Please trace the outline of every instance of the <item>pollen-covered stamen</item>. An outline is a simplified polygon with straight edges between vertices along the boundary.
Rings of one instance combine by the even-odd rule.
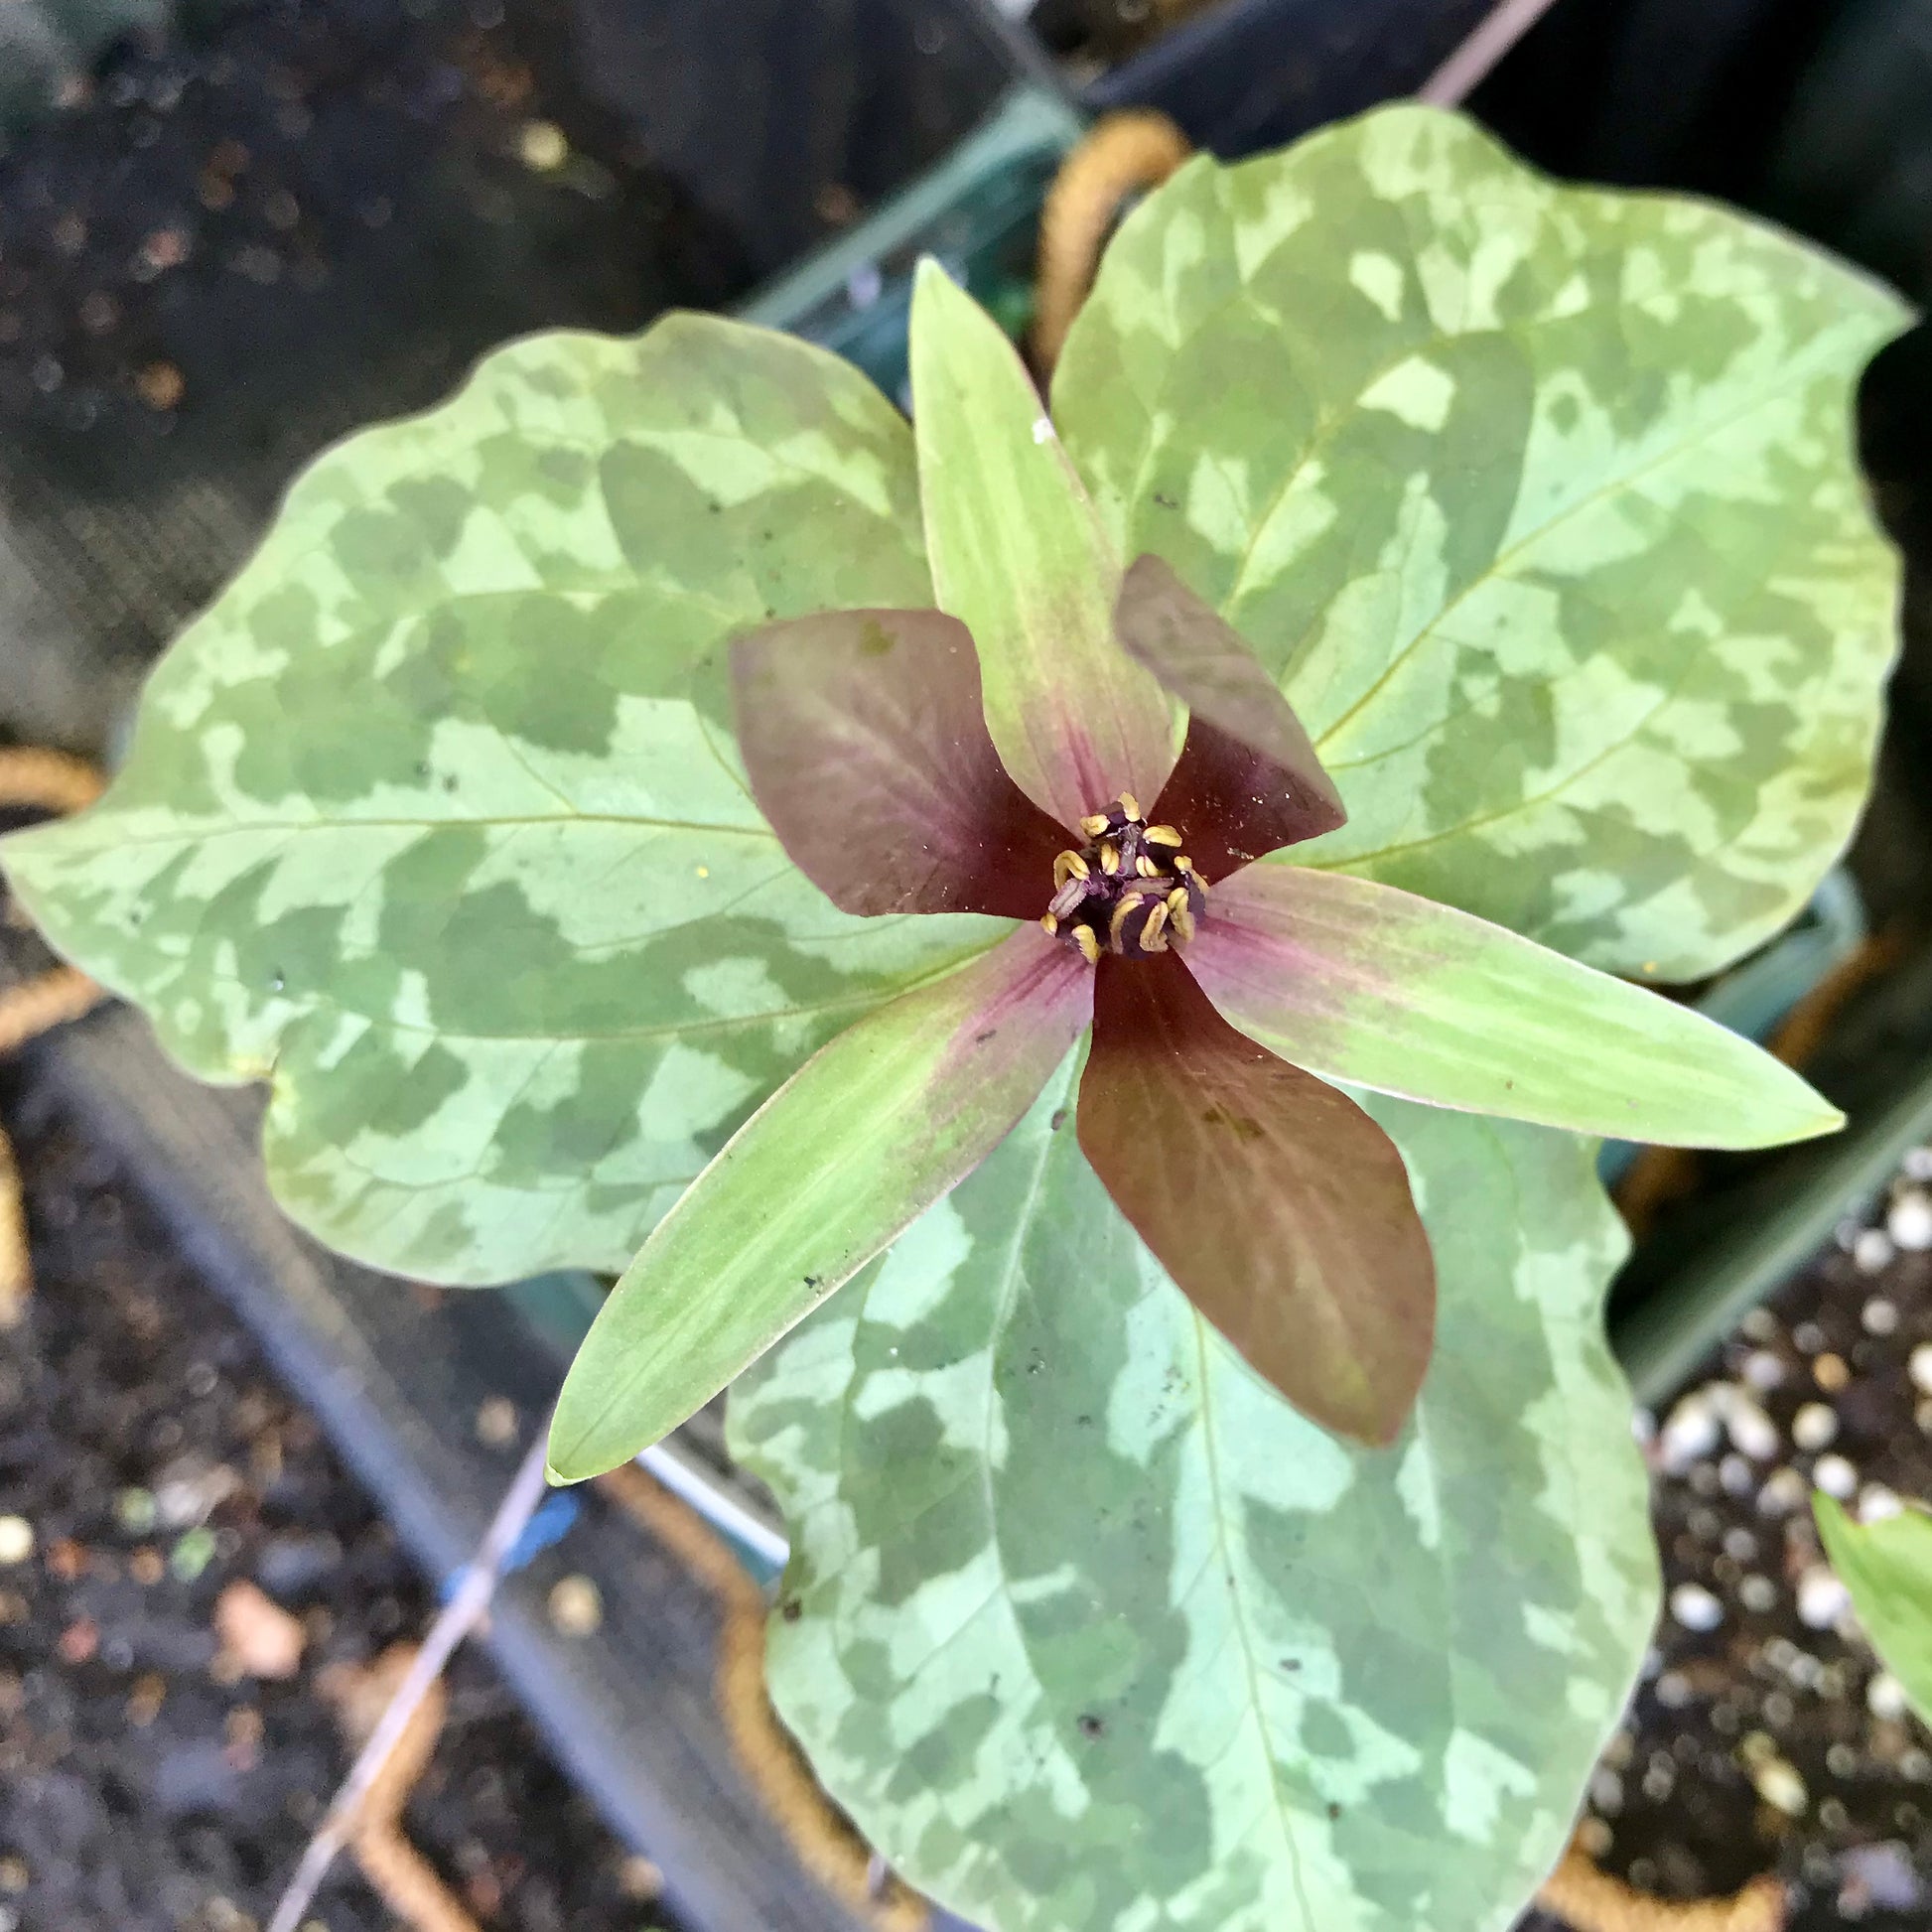
[[[1196,919],[1206,904],[1206,887],[1180,849],[1183,835],[1173,826],[1146,824],[1137,798],[1125,792],[1107,812],[1087,815],[1079,823],[1089,842],[1083,852],[1063,851],[1053,865],[1053,896],[1041,920],[1042,928],[1092,961],[1104,950],[1129,958],[1146,958],[1193,938]]]
[[[1183,943],[1193,938],[1195,930],[1195,915],[1185,886],[1173,889],[1164,902],[1174,933]]]

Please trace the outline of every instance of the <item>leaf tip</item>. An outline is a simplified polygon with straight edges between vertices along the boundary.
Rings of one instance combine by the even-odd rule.
[[[46,835],[67,821],[54,819],[37,824],[28,825],[0,834],[0,872],[11,885],[31,875],[35,857],[48,841]]]
[[[935,292],[959,292],[959,286],[940,259],[930,252],[924,252],[919,257],[914,270],[914,301]]]
[[[561,1406],[552,1418],[545,1457],[545,1480],[551,1487],[566,1487],[594,1478],[629,1459],[628,1449],[611,1450],[608,1438],[600,1438],[591,1427],[573,1425]]]
[[[1793,1105],[1782,1117],[1769,1124],[1755,1144],[1767,1147],[1800,1143],[1840,1132],[1847,1126],[1847,1115],[1806,1083],[1799,1082],[1803,1092],[1793,1096]]]
[[[1336,1403],[1331,1413],[1324,1417],[1311,1402],[1306,1412],[1335,1433],[1364,1448],[1377,1450],[1390,1449],[1401,1439],[1417,1406],[1421,1393],[1420,1377],[1387,1387],[1363,1386],[1356,1401]]]

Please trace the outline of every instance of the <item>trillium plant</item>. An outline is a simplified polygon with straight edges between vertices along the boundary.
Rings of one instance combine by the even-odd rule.
[[[443,410],[355,437],[310,470],[252,564],[156,670],[124,769],[91,811],[8,842],[9,876],[54,942],[146,1010],[170,1050],[207,1078],[268,1081],[265,1157],[279,1197],[326,1242],[395,1272],[478,1285],[569,1265],[619,1277],[563,1390],[549,1445],[560,1479],[620,1463],[729,1385],[732,1442],[784,1505],[793,1545],[766,1660],[773,1699],[833,1794],[906,1878],[993,1932],[1472,1932],[1508,1926],[1553,1863],[1650,1636],[1657,1582],[1626,1391],[1602,1341],[1601,1299],[1625,1243],[1593,1171],[1598,1137],[1747,1149],[1831,1131],[1839,1116],[1794,1073],[1657,988],[1706,979],[1777,933],[1843,848],[1865,796],[1896,585],[1852,461],[1849,398],[1864,359],[1905,321],[1889,295],[1787,237],[1701,203],[1556,187],[1457,117],[1400,106],[1232,169],[1197,159],[1122,224],[1044,400],[996,325],[932,262],[912,302],[910,423],[857,371],[796,341],[717,320],[672,316],[633,341],[553,334],[500,350]]]
[[[1334,1081],[1595,1133],[1738,1148],[1829,1131],[1839,1118],[1803,1081],[1748,1042],[1691,1012],[1463,913],[1375,881],[1259,862],[1344,824],[1342,798],[1287,700],[1242,637],[1153,553],[1122,569],[1017,354],[995,325],[928,260],[912,305],[913,425],[938,611],[860,611],[792,619],[732,645],[737,737],[754,798],[790,858],[837,906],[860,917],[966,912],[1026,922],[968,968],[898,997],[825,1046],[743,1127],[644,1243],[579,1357],[552,1437],[565,1474],[591,1474],[643,1449],[724,1384],[993,1153],[1090,1028],[1073,1116],[1080,1150],[1123,1215],[1191,1304],[1306,1415],[1346,1436],[1386,1444],[1405,1423],[1429,1362],[1435,1296],[1430,1245],[1394,1142]]]

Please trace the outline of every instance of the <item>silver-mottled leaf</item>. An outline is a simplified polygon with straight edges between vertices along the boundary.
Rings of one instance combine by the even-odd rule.
[[[906,1877],[994,1932],[1501,1932],[1561,1853],[1581,1785],[1622,1704],[1655,1615],[1655,1577],[1626,1390],[1601,1339],[1601,1295],[1625,1243],[1578,1140],[1545,1131],[1373,1100],[1411,1168],[1442,1272],[1440,1344],[1414,1422],[1390,1450],[1351,1449],[1296,1415],[1199,1319],[1132,1234],[1078,1154],[1070,1121],[1071,1065],[999,1153],[738,1384],[731,1410],[736,1448],[780,1493],[795,1544],[768,1654],[773,1696],[835,1794]]]
[[[1907,319],[1893,297],[1814,249],[1704,202],[1560,187],[1526,169],[1463,118],[1400,105],[1231,169],[1197,159],[1126,221],[1067,345],[1052,396],[1063,439],[1125,554],[1158,553],[1247,636],[1280,679],[1342,792],[1350,822],[1293,862],[1343,867],[1462,907],[1611,971],[1695,979],[1748,950],[1793,915],[1844,843],[1864,797],[1894,629],[1896,563],[1868,515],[1852,456],[1851,390],[1867,356]]]
[[[990,943],[999,921],[864,920],[838,912],[791,865],[749,798],[731,742],[721,644],[746,626],[826,607],[929,605],[910,435],[900,416],[849,366],[785,337],[710,320],[674,316],[634,341],[553,334],[501,350],[441,410],[352,438],[304,475],[262,549],[215,607],[178,641],[150,683],[127,766],[95,809],[7,842],[8,874],[57,945],[150,1014],[164,1044],[203,1078],[271,1082],[266,1147],[272,1182],[290,1210],[332,1245],[389,1268],[452,1281],[497,1280],[568,1263],[615,1269],[741,1121],[816,1046],[875,1003]]]

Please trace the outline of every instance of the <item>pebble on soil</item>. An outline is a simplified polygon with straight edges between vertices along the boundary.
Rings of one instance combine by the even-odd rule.
[[[1866,1520],[1932,1496],[1932,1148],[1915,1149],[1871,1215],[1842,1224],[1834,1245],[1743,1323],[1657,1419],[1637,1419],[1653,1473],[1653,1515],[1665,1567],[1665,1608],[1639,1691],[1592,1783],[1581,1839],[1592,1857],[1642,1890],[1680,1899],[1731,1892],[1760,1872],[1775,1872],[1790,1888],[1789,1932],[1858,1926],[1868,1932],[1921,1932],[1932,1919],[1932,1739],[1863,1639],[1845,1587],[1823,1559],[1810,1510],[1814,1487],[1839,1497]],[[1554,1923],[1534,1914],[1522,1932],[1544,1932]]]

